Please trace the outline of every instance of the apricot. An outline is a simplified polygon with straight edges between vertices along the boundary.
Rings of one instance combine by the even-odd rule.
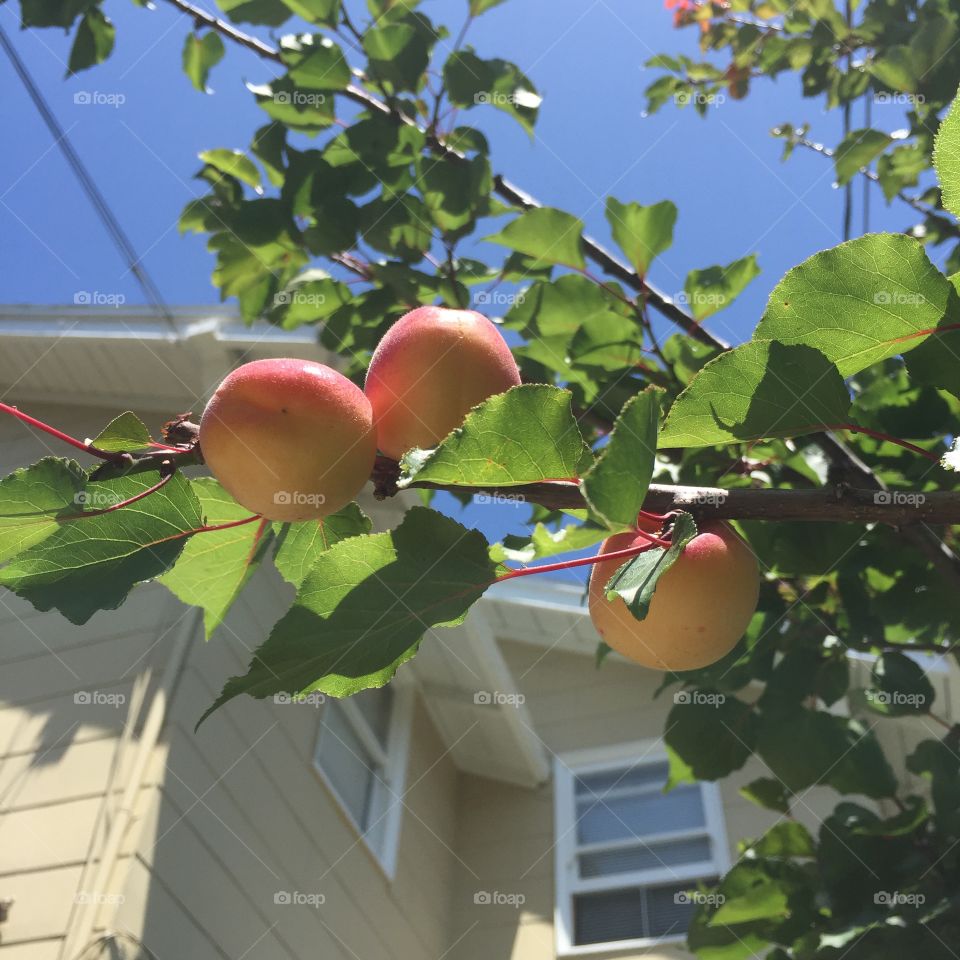
[[[432,448],[463,421],[468,412],[479,403],[520,383],[519,369],[507,344],[493,323],[477,312],[425,305],[404,315],[387,331],[374,352],[367,373],[364,390],[372,406],[380,451],[397,460],[411,447]]]
[[[217,480],[244,507],[273,521],[298,521],[318,518],[334,513],[354,499],[370,475],[377,451],[371,406],[363,392],[344,376],[321,363],[285,358],[253,361],[233,370],[222,382],[205,408],[199,428],[199,442],[204,460]]]
[[[674,564],[659,578],[645,619],[635,619],[622,598],[607,600],[605,587],[624,559],[603,560],[593,565],[589,585],[589,608],[592,621],[606,644],[626,657],[649,668],[665,671],[684,671],[705,667],[724,657],[736,644],[748,626],[757,605],[760,580],[758,565],[752,550],[728,523],[721,521],[701,523],[697,536],[688,544]],[[601,545],[598,556],[640,545],[645,539],[631,531],[608,537]]]

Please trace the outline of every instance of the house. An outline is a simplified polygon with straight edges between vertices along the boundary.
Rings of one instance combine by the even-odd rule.
[[[760,834],[777,819],[740,796],[737,787],[767,772],[756,759],[722,784],[687,785],[663,795],[666,761],[661,736],[673,692],[653,698],[661,677],[614,657],[595,670],[595,636],[577,587],[544,578],[525,578],[493,587],[459,629],[430,631],[419,654],[389,687],[344,701],[237,698],[194,732],[194,723],[228,675],[237,674],[291,600],[291,590],[265,564],[210,642],[204,642],[200,617],[157,584],[140,586],[119,611],[100,613],[81,628],[5,593],[0,594],[0,902],[0,960],[91,960],[98,957],[209,960],[542,960],[566,956],[679,958],[694,883],[725,871],[741,838]],[[171,325],[137,310],[0,309],[0,397],[78,436],[92,435],[118,412],[132,408],[154,429],[175,413],[200,407],[214,385],[239,361],[289,354],[324,359],[309,333],[246,328],[216,310],[180,310]],[[0,422],[4,474],[47,453],[70,453],[9,417]],[[813,829],[836,796],[814,789],[798,799],[797,810]],[[402,503],[363,503],[382,529],[396,523]],[[893,754],[904,755],[903,724],[876,727]]]

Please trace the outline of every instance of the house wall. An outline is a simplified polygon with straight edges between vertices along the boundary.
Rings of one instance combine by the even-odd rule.
[[[457,851],[465,866],[458,876],[453,917],[453,936],[461,938],[449,954],[450,960],[483,960],[491,956],[508,960],[547,960],[555,955],[553,923],[555,897],[553,788],[550,783],[532,791],[462,776],[458,795]],[[661,736],[672,701],[669,694],[653,699],[660,676],[611,657],[599,671],[582,655],[520,643],[501,642],[504,655],[524,696],[536,731],[551,756]],[[738,794],[739,788],[759,776],[770,776],[766,767],[754,755],[741,770],[720,783],[731,861],[737,858],[736,844],[739,839],[759,836],[777,821],[777,815],[756,806]],[[918,720],[904,733],[904,724],[874,717],[870,720],[896,768],[901,769],[904,752],[917,739],[938,734]],[[793,812],[815,835],[822,817],[836,805],[837,794],[824,788],[811,788],[796,797]],[[643,951],[596,952],[590,956],[600,958],[651,958],[669,960],[690,955],[671,945]],[[474,903],[474,894],[480,890],[524,897],[522,906]],[[939,699],[947,701],[947,690],[941,690]]]
[[[311,765],[320,719],[317,707],[241,700],[220,710],[195,734],[193,724],[229,676],[245,670],[251,652],[291,601],[293,591],[271,570],[256,576],[220,630],[208,643],[196,632],[172,692],[165,731],[148,764],[134,817],[105,890],[90,890],[95,868],[85,864],[116,811],[138,738],[126,743],[122,731],[137,677],[154,668],[148,699],[172,651],[177,631],[189,628],[196,617],[159,585],[139,586],[120,610],[98,614],[84,627],[73,626],[56,613],[40,613],[8,592],[0,595],[0,895],[15,901],[0,931],[0,960],[73,960],[79,949],[63,956],[64,934],[79,908],[78,897],[93,894],[103,902],[96,917],[95,936],[108,927],[122,932],[129,957],[142,942],[154,956],[259,960],[313,957],[376,960],[436,960],[446,949],[456,856],[453,851],[457,772],[419,700],[415,704],[396,872],[388,878]],[[0,469],[4,474],[49,452],[68,457],[71,451],[9,419],[0,420]],[[31,406],[31,412],[82,438],[94,434],[116,411]],[[275,903],[279,893],[310,895],[322,905]],[[99,703],[76,704],[74,693],[99,691]],[[145,421],[155,429],[165,415],[144,413]]]

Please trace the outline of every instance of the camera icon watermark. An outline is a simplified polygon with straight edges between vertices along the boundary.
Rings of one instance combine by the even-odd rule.
[[[116,293],[108,293],[97,291],[76,291],[73,296],[73,301],[74,305],[83,306],[102,306],[111,307],[116,309],[122,306],[126,303],[126,298],[124,294]]]
[[[673,97],[675,105],[680,106],[687,106],[691,105],[704,106],[719,106],[726,102],[726,96],[722,93],[718,92],[714,93],[709,93],[694,90],[692,91],[680,91],[675,93]]]
[[[515,507],[523,505],[527,502],[525,496],[521,494],[511,494],[499,492],[493,493],[485,492],[481,492],[474,495],[473,502],[482,505],[488,505],[511,506]]]
[[[722,705],[726,702],[727,698],[724,694],[715,692],[707,692],[700,690],[682,690],[674,693],[673,698],[674,704],[683,705],[698,705],[703,706],[718,707]]]
[[[926,496],[921,493],[908,493],[900,491],[886,491],[875,491],[873,501],[875,505],[921,507],[926,501]]]
[[[317,909],[325,903],[325,895],[321,893],[317,893],[296,891],[276,891],[273,896],[273,902],[275,905],[292,906],[309,906]]]
[[[488,291],[480,290],[475,293],[473,297],[474,304],[480,306],[487,306],[510,307],[521,304],[525,301],[526,293],[510,293],[496,290]]]
[[[726,503],[729,495],[725,490],[716,489],[714,490],[706,490],[698,492],[687,500],[690,505],[711,506],[717,507]]]
[[[81,905],[93,904],[100,905],[122,905],[125,901],[125,897],[123,894],[101,891],[77,891],[74,897],[74,903]]]
[[[275,505],[290,506],[322,506],[325,502],[326,498],[324,494],[311,493],[299,491],[278,491],[274,493],[273,501]]]
[[[273,94],[272,100],[278,105],[288,105],[300,108],[305,107],[317,107],[326,104],[326,95],[322,93],[310,92],[296,89],[291,91],[279,91]]]
[[[923,105],[926,101],[926,97],[921,94],[914,94],[899,92],[885,92],[881,91],[874,95],[874,103],[882,105],[912,106]]]
[[[473,896],[473,901],[475,905],[509,906],[517,909],[526,902],[526,898],[524,894],[518,893],[510,893],[498,891],[476,891]]]
[[[75,493],[73,497],[73,501],[76,506],[103,509],[115,506],[123,501],[121,498],[115,494],[104,491],[96,490],[98,491],[83,490]]]
[[[926,707],[928,698],[925,694],[913,693],[906,693],[902,691],[888,691],[869,689],[865,691],[865,700],[878,705],[888,707],[907,707],[915,709]]]
[[[896,291],[882,290],[876,292],[873,297],[874,304],[884,306],[890,305],[905,306],[917,306],[925,304],[928,300],[921,294],[902,291]]]
[[[524,694],[517,693],[506,693],[498,691],[476,691],[473,696],[473,701],[475,705],[486,706],[511,706],[518,707],[524,704],[526,699]]]
[[[311,294],[294,291],[281,291],[274,295],[273,302],[274,306],[293,306],[291,305],[318,307],[325,305],[327,298],[325,294]]]
[[[116,708],[123,706],[126,702],[126,695],[122,693],[117,693],[94,690],[89,691],[78,691],[74,693],[73,698],[74,705],[85,706],[108,706]]]
[[[126,103],[126,96],[118,92],[84,91],[76,91],[73,96],[73,101],[74,105],[85,106],[107,106],[116,109],[122,106]]]
[[[278,693],[273,695],[273,703],[276,705],[307,705],[317,707],[322,706],[326,701],[326,696],[318,692],[311,692],[306,694],[300,695],[285,693]]]
[[[677,905],[696,905],[719,906],[723,905],[727,899],[722,893],[716,892],[705,892],[694,890],[688,891],[679,891],[674,894],[674,903]]]
[[[896,906],[922,906],[926,901],[926,895],[917,893],[909,894],[896,891],[879,891],[874,894],[873,901],[875,905],[891,907]]]

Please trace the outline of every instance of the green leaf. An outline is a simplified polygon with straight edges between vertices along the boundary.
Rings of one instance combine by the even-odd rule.
[[[251,160],[242,151],[219,148],[201,152],[198,156],[205,163],[210,165],[220,172],[246,183],[260,193],[262,192],[260,177],[258,170]]]
[[[754,340],[725,353],[706,364],[672,405],[660,434],[660,447],[691,447],[796,435],[815,431],[824,425],[846,422],[850,397],[836,366],[814,347],[797,345],[789,346],[779,342]]]
[[[675,703],[667,717],[664,735],[664,741],[680,763],[677,770],[672,757],[670,787],[678,783],[720,779],[741,768],[753,752],[757,731],[756,717],[751,707],[736,698],[717,693],[708,694],[698,690],[698,696],[693,696],[688,692],[682,691],[674,695]]]
[[[758,840],[744,842],[743,847],[757,857],[772,858],[811,858],[816,856],[816,845],[806,826],[797,821],[784,820],[774,825]]]
[[[312,36],[307,35],[285,43],[281,49],[283,61],[289,66],[289,76],[298,88],[309,90],[326,90],[333,91],[346,89],[352,79],[351,70],[339,46],[328,38],[320,35]]]
[[[371,522],[356,503],[351,503],[336,514],[318,520],[275,525],[278,537],[274,558],[275,565],[285,580],[299,587],[318,558],[335,544],[351,537],[370,534]]]
[[[600,452],[594,465],[583,478],[582,485],[584,495],[591,509],[613,530],[631,528],[635,523],[654,472],[661,390],[655,387],[647,387],[644,391],[631,398],[622,409],[609,436],[609,441]]]
[[[84,501],[83,490],[86,483],[86,475],[75,461],[51,457],[45,457],[32,466],[16,470],[0,481],[0,563],[40,542],[55,532],[62,521],[80,513]]]
[[[160,490],[124,508],[97,516],[93,511],[128,500],[156,483],[158,475],[141,473],[87,484],[84,498],[93,515],[74,519],[22,553],[0,571],[0,583],[30,601],[39,610],[57,609],[73,623],[84,624],[97,610],[118,608],[136,583],[157,577],[174,564],[187,539],[201,524],[200,506],[186,479],[177,473]]]
[[[694,318],[699,322],[728,306],[760,272],[755,255],[751,255],[724,266],[713,266],[700,270],[691,271],[687,276],[684,286],[684,299]]]
[[[645,276],[652,261],[672,245],[674,228],[677,216],[677,208],[671,201],[664,201],[648,206],[642,206],[636,203],[623,203],[611,197],[606,200],[606,215],[614,240],[627,257],[631,265],[641,276]]]
[[[500,571],[489,558],[484,537],[427,508],[413,507],[394,531],[344,539],[319,555],[298,592],[295,603],[255,653],[246,675],[229,679],[219,697],[198,722],[241,692],[259,698],[282,692],[300,695],[316,690],[339,697],[387,684],[399,666],[414,655],[426,628],[458,625]]]
[[[208,639],[222,622],[226,614],[259,564],[270,538],[269,522],[264,521],[196,535],[188,540],[174,567],[158,578],[183,603],[199,607],[204,611],[205,632]],[[250,516],[250,511],[239,505],[213,478],[200,478],[191,482],[192,491],[199,502],[204,525],[216,525],[228,523]]]
[[[115,29],[113,23],[109,20],[98,6],[93,6],[84,15],[79,23],[70,54],[67,75],[69,76],[102,62],[108,58],[113,49],[115,38]]]
[[[284,0],[285,5],[296,14],[308,22],[332,27],[336,27],[339,21],[341,6],[341,0]]]
[[[882,153],[893,140],[889,135],[873,129],[859,129],[850,132],[837,147],[834,154],[834,162],[839,186],[845,185],[863,168],[868,167],[872,161]]]
[[[789,914],[788,889],[768,873],[763,866],[747,862],[737,864],[723,879],[721,889],[724,901],[710,919],[709,926],[724,926],[759,920],[779,919]]]
[[[443,71],[444,82],[451,102],[460,107],[471,108],[478,105],[489,105],[501,110],[516,119],[531,136],[542,99],[529,79],[512,63],[499,59],[483,60],[470,50],[462,50],[452,54],[444,64]]]
[[[314,269],[300,274],[275,295],[269,320],[285,329],[294,329],[304,324],[320,323],[352,300],[349,288],[339,281],[333,279],[323,271]]]
[[[871,234],[819,253],[788,272],[771,294],[767,309],[755,331],[753,338],[778,340],[787,344],[803,344],[816,348],[837,365],[844,378],[872,364],[916,348],[943,317],[951,291],[950,283],[931,263],[919,242],[903,235]]]
[[[211,30],[202,36],[195,33],[188,34],[185,40],[182,56],[183,70],[195,88],[202,93],[210,93],[207,83],[210,70],[223,59],[225,49],[219,34]]]
[[[563,553],[583,550],[594,545],[609,536],[609,530],[599,525],[590,523],[566,525],[557,530],[552,530],[542,523],[537,523],[529,537],[525,536],[509,535],[505,537],[501,545],[494,545],[494,559],[511,561],[525,564],[538,559],[543,559]]]
[[[611,600],[621,597],[636,620],[643,620],[647,614],[659,579],[679,558],[687,544],[696,536],[697,532],[693,518],[688,513],[680,513],[675,517],[671,537],[671,546],[667,548],[655,547],[627,560],[614,574],[606,585],[607,598]]]
[[[293,130],[312,136],[332,125],[335,119],[334,97],[327,92],[303,90],[297,87],[289,77],[285,76],[264,85],[247,84],[247,88],[254,96],[259,106],[274,120]]]
[[[413,194],[381,195],[362,208],[360,230],[365,240],[376,249],[404,260],[415,261],[421,259],[430,247],[433,237],[430,213],[421,200]]]
[[[148,449],[152,441],[149,431],[139,418],[133,412],[127,411],[114,418],[90,443],[99,449],[110,452],[124,452]]]
[[[286,146],[286,130],[282,124],[270,123],[261,127],[255,132],[251,145],[251,150],[258,159],[266,171],[270,183],[276,186],[282,186],[285,179],[284,151]]]
[[[514,387],[481,403],[468,414],[462,426],[455,429],[432,451],[409,451],[401,461],[402,476],[398,486],[402,489],[416,480],[455,486],[511,486],[547,480],[573,479],[584,472],[592,459],[571,410],[571,393],[560,388],[541,384],[528,384]]]
[[[557,209],[542,207],[528,210],[510,223],[500,233],[484,238],[517,251],[532,258],[535,267],[547,264],[558,264],[585,270],[582,235],[583,223],[572,215]]]
[[[933,156],[933,163],[941,189],[943,205],[956,217],[960,217],[960,95],[953,102],[935,137]]]
[[[469,0],[469,8],[471,16],[477,16],[488,10],[505,2],[505,0]]]
[[[739,793],[758,806],[785,814],[789,813],[790,805],[790,793],[782,783],[778,780],[767,778],[757,778],[739,789]]]
[[[930,781],[932,798],[940,830],[945,834],[956,833],[960,828],[960,759],[953,744],[938,740],[927,739],[920,742],[906,760],[906,766],[909,771]]]
[[[878,713],[888,716],[909,716],[929,713],[935,699],[935,691],[924,670],[907,655],[897,652],[885,652],[876,661],[871,673],[872,687],[866,691],[865,698],[868,707]]]
[[[217,6],[226,13],[230,20],[239,23],[247,23],[270,26],[279,26],[289,19],[291,12],[290,8],[280,0],[217,0]]]
[[[436,36],[426,19],[417,15],[405,14],[392,22],[377,21],[376,25],[366,31],[363,36],[363,47],[369,59],[369,73],[378,80],[385,81],[395,90],[417,91],[422,86],[429,63],[431,51]]]
[[[877,162],[877,174],[881,188],[888,203],[905,187],[918,185],[920,175],[929,167],[929,153],[921,144],[906,144],[882,155]]]

